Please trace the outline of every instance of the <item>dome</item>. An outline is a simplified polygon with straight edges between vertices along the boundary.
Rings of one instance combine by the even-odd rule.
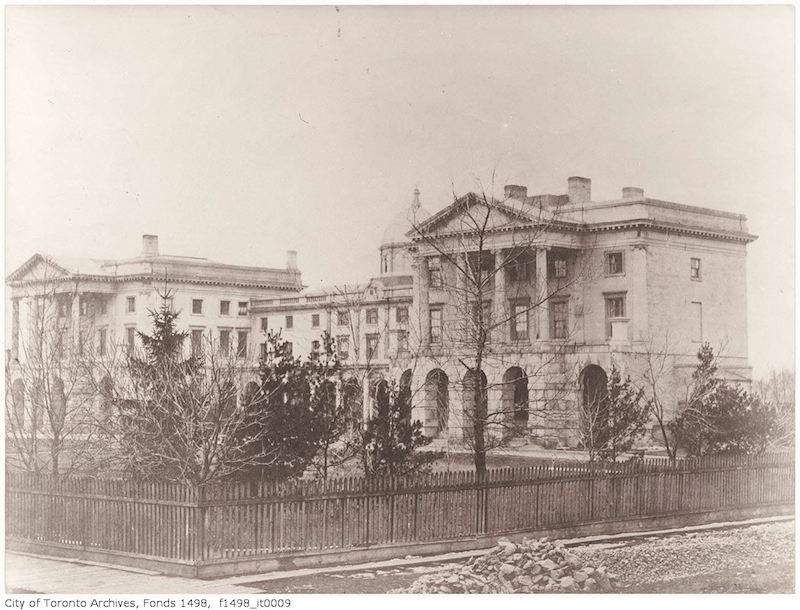
[[[403,211],[395,217],[385,230],[381,242],[381,247],[399,243],[405,243],[409,241],[405,234],[412,229],[414,224],[418,224],[430,217],[430,213],[421,206],[419,200],[419,190],[415,188],[412,203]]]

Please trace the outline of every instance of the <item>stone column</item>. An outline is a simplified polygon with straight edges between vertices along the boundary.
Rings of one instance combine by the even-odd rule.
[[[626,316],[631,320],[633,340],[644,340],[648,335],[649,328],[647,294],[647,250],[645,245],[633,245],[631,252],[631,280],[631,297],[629,305],[630,309],[626,312]]]
[[[12,301],[12,332],[11,355],[11,359],[19,359],[19,342],[20,320],[20,302],[19,298],[14,298]]]
[[[494,276],[494,287],[492,307],[492,318],[491,323],[495,323],[509,318],[510,314],[510,308],[506,293],[506,273],[503,267],[506,255],[503,250],[495,250],[495,268],[497,271]],[[508,340],[508,323],[503,323],[494,329],[489,339],[502,342]]]
[[[547,248],[536,248],[536,300],[537,302],[543,299],[548,295],[547,278]],[[550,335],[549,330],[549,301],[544,301],[536,310],[537,340],[549,340]]]
[[[420,345],[427,347],[430,341],[429,297],[429,271],[427,259],[419,255],[415,264],[411,268],[415,268],[414,297],[418,320],[418,325],[420,336]]]
[[[77,350],[80,343],[80,295],[77,291],[72,295],[71,314],[71,319],[72,341]]]

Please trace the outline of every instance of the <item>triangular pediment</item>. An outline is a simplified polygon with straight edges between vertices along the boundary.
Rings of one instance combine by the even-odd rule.
[[[12,282],[41,282],[65,279],[71,277],[72,273],[63,267],[57,264],[50,258],[44,255],[39,254],[35,254],[8,276],[7,281]]]
[[[470,192],[456,201],[410,231],[407,235],[412,238],[427,234],[448,234],[468,232],[473,232],[484,226],[484,220],[487,231],[526,224],[536,221],[528,212],[511,206],[505,203],[489,200]]]

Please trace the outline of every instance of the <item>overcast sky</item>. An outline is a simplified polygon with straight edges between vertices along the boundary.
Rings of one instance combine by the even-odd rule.
[[[415,184],[431,212],[449,203],[453,189],[463,194],[496,171],[496,184],[521,183],[532,193],[563,193],[568,175],[592,177],[594,199],[618,198],[622,186],[641,186],[651,197],[745,213],[759,239],[748,248],[749,352],[757,375],[772,367],[794,366],[794,88],[793,7],[519,7],[515,8],[8,7],[6,20],[6,272],[36,252],[107,258],[138,256],[142,232],[159,234],[162,253],[203,256],[224,262],[283,267],[286,249],[295,249],[308,286],[364,280],[378,272],[378,248],[384,227],[408,204]]]

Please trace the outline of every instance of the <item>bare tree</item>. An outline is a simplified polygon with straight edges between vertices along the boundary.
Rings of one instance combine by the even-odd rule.
[[[563,358],[570,350],[570,327],[566,301],[557,300],[587,273],[589,258],[586,244],[561,249],[553,248],[547,264],[545,250],[550,247],[549,234],[560,231],[561,198],[546,196],[530,199],[507,190],[505,198],[499,201],[482,188],[480,192],[454,198],[452,220],[439,226],[435,222],[413,223],[412,230],[418,251],[420,280],[442,295],[442,305],[431,309],[430,320],[421,320],[422,349],[441,362],[455,362],[464,373],[459,383],[464,400],[464,441],[472,452],[478,474],[486,473],[486,452],[501,445],[526,422],[527,414],[520,407],[520,400],[503,400],[490,408],[489,395],[493,392],[512,389],[537,378],[548,380],[547,388],[539,393],[540,413],[548,413],[547,403],[554,406],[574,384],[573,372]],[[516,364],[513,347],[495,348],[500,341],[523,346],[552,334],[552,340],[526,372],[517,366],[517,374],[501,381],[488,380],[485,373],[488,365]]]
[[[27,295],[15,303],[15,325],[19,325],[20,301],[27,303],[24,330],[15,326],[14,351],[6,360],[6,424],[7,462],[11,467],[36,472],[48,472],[54,476],[79,472],[92,472],[97,467],[99,435],[94,425],[97,397],[86,374],[85,361],[90,356],[94,331],[89,310],[91,303],[80,295],[80,283],[59,276],[47,259],[43,259],[34,277],[26,282]]]
[[[753,390],[761,396],[762,400],[775,410],[776,416],[775,437],[772,442],[777,447],[793,446],[795,433],[794,427],[795,417],[795,373],[787,368],[779,371],[773,370],[764,378],[758,380],[754,383]]]

